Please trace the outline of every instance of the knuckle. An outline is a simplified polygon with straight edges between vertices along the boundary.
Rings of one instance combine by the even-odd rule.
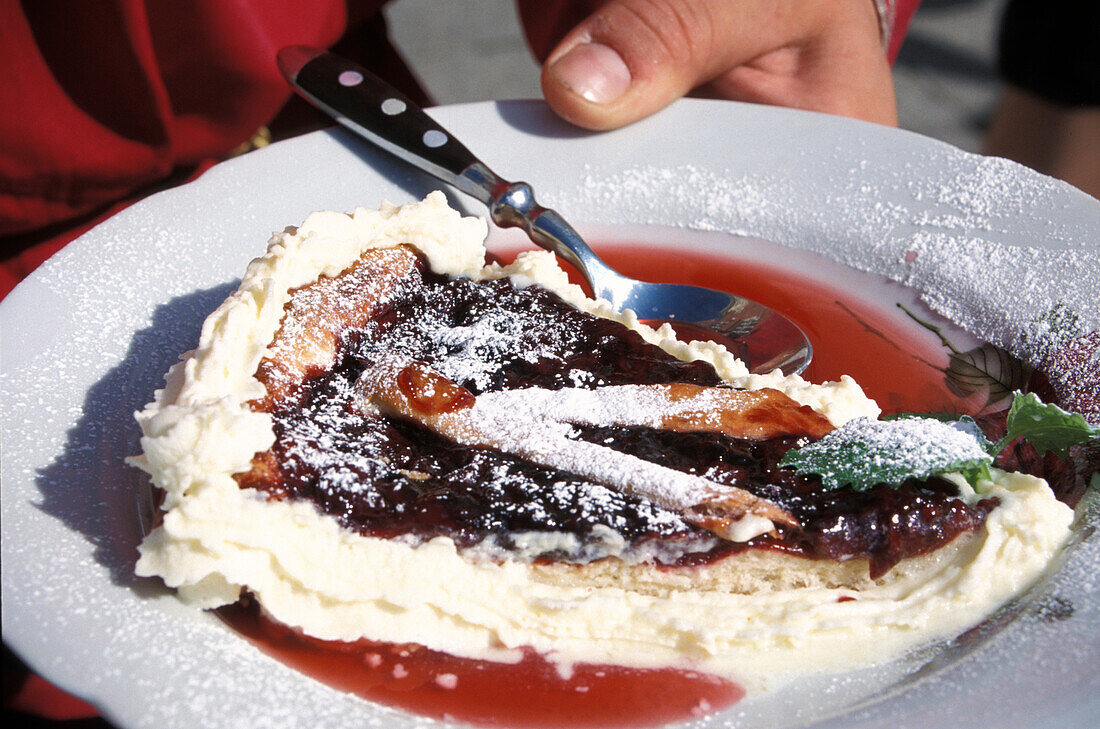
[[[609,17],[608,21],[615,26],[622,24],[621,29],[647,44],[647,55],[653,56],[658,62],[669,61],[694,65],[706,58],[712,48],[715,23],[708,2],[685,0],[632,0],[615,4],[617,17]]]

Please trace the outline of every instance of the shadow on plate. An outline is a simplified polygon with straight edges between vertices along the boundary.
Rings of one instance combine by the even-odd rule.
[[[598,133],[569,124],[553,113],[548,105],[541,101],[533,100],[524,101],[494,101],[494,106],[501,119],[509,126],[524,133],[550,139],[578,139],[594,136]],[[489,156],[489,150],[474,150],[474,154]],[[532,161],[532,169],[538,166]]]
[[[84,536],[94,547],[93,558],[108,569],[113,583],[133,586],[140,591],[151,588],[132,574],[142,533],[139,509],[150,501],[150,484],[144,473],[125,464],[125,458],[139,453],[139,430],[132,414],[153,399],[153,391],[163,386],[164,375],[182,353],[196,346],[203,321],[237,286],[235,282],[174,298],[154,310],[151,325],[135,332],[122,361],[88,389],[78,421],[69,429],[64,449],[56,459],[37,473],[35,482],[43,499],[35,506]]]

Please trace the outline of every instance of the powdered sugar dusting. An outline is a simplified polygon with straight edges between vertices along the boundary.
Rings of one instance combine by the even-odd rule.
[[[942,471],[953,464],[970,463],[989,463],[993,460],[971,432],[934,419],[913,417],[886,421],[857,418],[847,423],[818,441],[808,444],[793,454],[800,460],[811,459],[814,467],[824,463],[835,464],[835,469],[811,468],[820,474],[827,484],[840,485],[851,481],[860,488],[880,482],[900,482],[909,477],[921,478]],[[851,455],[845,457],[845,451],[850,451]]]
[[[623,493],[639,496],[663,508],[678,511],[685,510],[729,489],[711,481],[645,461],[639,458],[595,444],[570,438],[571,427],[567,424],[541,418],[531,422],[516,416],[512,410],[488,405],[475,407],[468,417],[502,450],[535,462],[587,477],[608,485]]]
[[[574,388],[555,391],[535,388],[482,394],[478,399],[478,407],[497,413],[512,413],[516,418],[531,420],[551,420],[599,426],[638,425],[657,428],[667,415],[699,409],[706,409],[707,403],[717,400],[710,391],[705,390],[700,397],[673,402],[669,399],[667,387],[625,385],[604,387],[595,390]]]
[[[803,151],[806,173],[802,180],[784,176],[723,174],[691,165],[668,167],[645,165],[607,170],[589,166],[581,184],[562,198],[561,206],[614,223],[657,223],[680,219],[689,227],[756,237],[823,255],[858,269],[882,275],[917,289],[929,307],[963,328],[1033,364],[1050,361],[1065,332],[1051,332],[1045,322],[1053,310],[1073,312],[1080,335],[1100,330],[1100,308],[1094,304],[1100,280],[1100,203],[1090,208],[1090,214],[1067,223],[1067,216],[1051,216],[1052,208],[1065,207],[1066,185],[1005,160],[981,157],[945,147],[925,160],[902,162],[895,168],[869,175],[867,159],[851,159],[847,170],[838,176],[838,160]],[[1079,401],[1095,398],[1098,387],[1095,364],[1063,358],[1052,377],[1075,383]],[[1100,409],[1090,416],[1100,423]]]
[[[520,313],[497,310],[487,310],[477,319],[466,325],[456,325],[443,314],[429,306],[425,311],[418,324],[419,333],[425,338],[431,348],[440,354],[439,365],[450,379],[468,383],[480,390],[490,387],[493,381],[491,377],[501,369],[497,363],[506,357],[515,357],[533,364],[545,357],[552,356],[549,349],[526,346],[524,333],[534,328],[552,326],[553,322],[534,313]]]
[[[517,391],[495,398],[485,394],[479,396],[471,407],[435,415],[421,416],[424,423],[441,434],[461,444],[491,447],[535,463],[586,478],[611,487],[617,492],[641,498],[661,508],[681,513],[710,500],[735,498],[741,490],[657,464],[598,444],[574,439],[572,425],[553,418],[558,391]],[[356,385],[368,409],[380,403],[407,416],[417,416],[417,409],[409,406],[394,386],[395,375],[408,361],[389,356],[363,371]],[[614,394],[590,395],[577,392],[564,395],[562,400],[574,399],[562,409],[571,413],[570,405],[606,401],[598,418],[604,423],[615,424],[617,406],[610,404]],[[659,421],[670,408],[660,393],[643,391],[637,401]],[[743,537],[742,541],[772,529],[769,521],[754,533]]]

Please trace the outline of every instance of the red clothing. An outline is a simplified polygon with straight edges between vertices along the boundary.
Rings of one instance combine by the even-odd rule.
[[[21,141],[0,150],[0,236],[21,233],[72,217],[130,195],[139,188],[167,177],[175,168],[224,154],[272,119],[291,93],[276,68],[273,56],[280,47],[294,42],[325,46],[335,43],[346,29],[347,15],[343,5],[329,0],[304,0],[284,6],[262,0],[194,0],[188,3],[117,0],[79,3],[36,0],[21,5],[11,2],[0,5],[0,45],[4,58],[4,102],[0,107],[0,139]]]
[[[122,207],[156,189],[178,183],[227,155],[275,118],[292,94],[276,67],[275,54],[281,46],[296,44],[330,47],[345,37],[338,50],[378,72],[414,99],[428,101],[386,39],[379,8],[385,0],[358,0],[350,11],[342,0],[188,0],[100,0],[90,3],[62,0],[0,1],[0,210],[0,296],[62,245]],[[310,113],[302,105],[283,115],[286,127],[298,126]]]
[[[921,0],[875,0],[883,24],[884,34],[884,42],[887,52],[887,56],[891,64],[896,60],[899,51],[910,22],[919,5]]]

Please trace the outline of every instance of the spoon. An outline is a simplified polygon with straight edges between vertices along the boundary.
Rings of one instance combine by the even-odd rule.
[[[617,309],[631,308],[642,321],[669,321],[683,338],[709,339],[724,344],[754,372],[763,373],[778,368],[786,374],[800,373],[812,359],[812,346],[801,330],[791,321],[757,302],[729,293],[687,285],[649,283],[627,278],[606,265],[558,213],[537,204],[531,186],[523,182],[510,182],[499,177],[423,111],[416,104],[362,67],[331,53],[303,46],[289,46],[278,51],[278,64],[285,78],[302,96],[343,125],[387,151],[485,203],[498,227],[522,227],[536,244],[559,255],[578,269],[596,296],[609,300]]]

